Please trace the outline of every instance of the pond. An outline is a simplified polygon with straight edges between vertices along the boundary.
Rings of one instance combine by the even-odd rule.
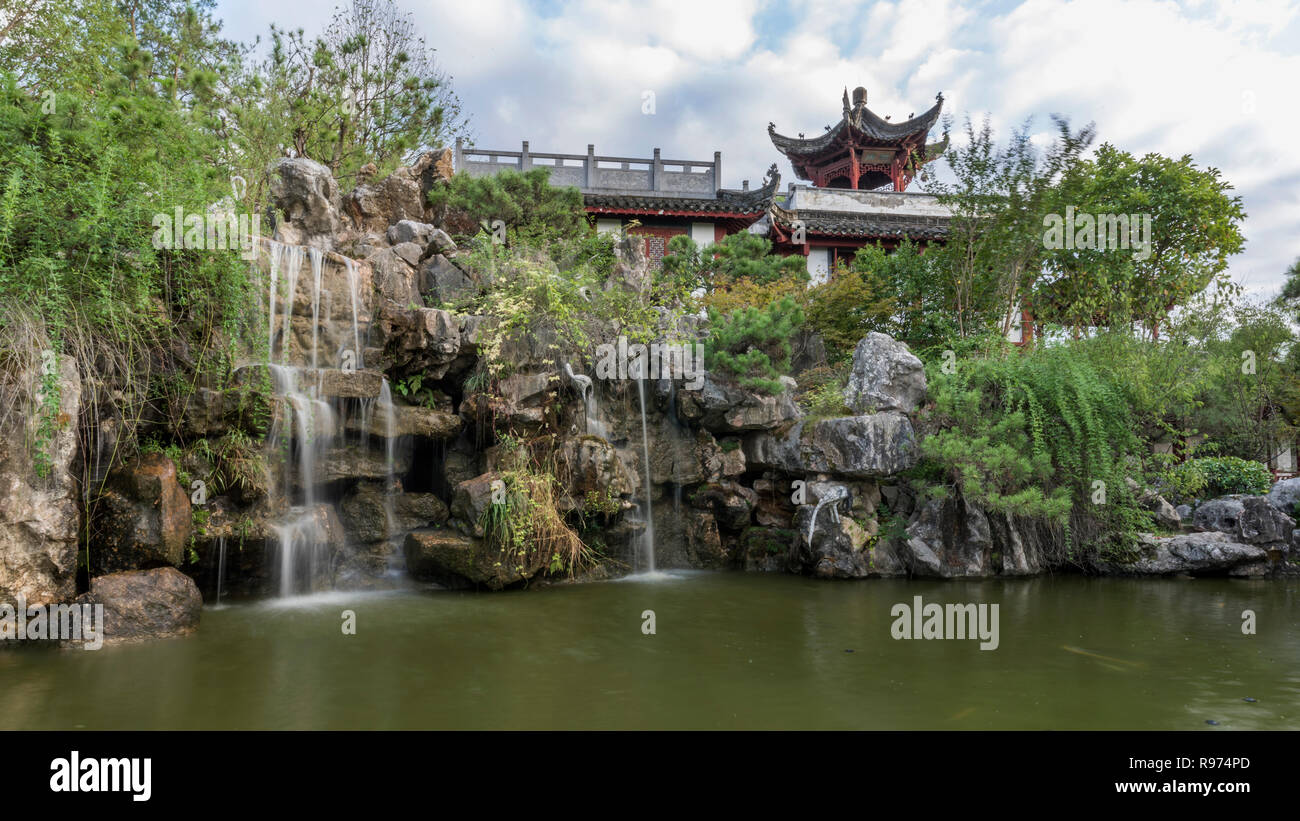
[[[1297,581],[1095,579],[1070,577],[960,582],[891,581],[827,582],[782,575],[670,572],[615,581],[496,594],[417,589],[378,593],[333,593],[205,609],[199,631],[190,637],[90,651],[22,648],[0,652],[4,729],[334,729],[354,728],[641,729],[1208,729],[1300,729],[1300,642],[1294,630],[1300,611]],[[981,651],[979,640],[894,639],[892,611],[920,596],[925,603],[998,604],[998,647]],[[1255,612],[1257,634],[1242,634],[1242,612]],[[355,613],[355,635],[342,631],[347,609]]]

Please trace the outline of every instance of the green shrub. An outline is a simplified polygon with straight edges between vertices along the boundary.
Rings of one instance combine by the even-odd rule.
[[[429,198],[439,224],[445,224],[457,237],[473,236],[486,225],[489,232],[494,221],[501,220],[507,229],[507,240],[512,243],[517,239],[535,243],[589,233],[582,196],[576,187],[552,187],[549,182],[550,169],[536,168],[526,172],[505,171],[493,176],[473,177],[466,173],[455,174],[446,185],[438,186],[430,191]]]
[[[1080,544],[1110,559],[1130,555],[1139,531],[1149,527],[1149,515],[1138,507],[1126,483],[1130,465],[1144,448],[1130,428],[1130,408],[1116,379],[1092,367],[1087,358],[1067,345],[958,360],[955,375],[933,366],[928,375],[935,408],[922,422],[932,432],[921,441],[922,458],[942,470],[946,487],[989,511],[1046,520],[1060,529],[1067,551]]]
[[[1232,494],[1244,494],[1257,495],[1267,493],[1272,484],[1272,475],[1263,463],[1232,457],[1204,457],[1189,460],[1176,466],[1165,474],[1164,479],[1170,495],[1176,498],[1179,503],[1201,498],[1212,498]]]
[[[735,377],[742,386],[771,394],[780,394],[784,389],[779,377],[789,372],[791,353],[790,339],[803,322],[803,313],[793,299],[786,297],[764,308],[750,306],[733,311],[721,318],[716,311],[710,311],[711,332],[705,345],[705,362],[708,370]]]

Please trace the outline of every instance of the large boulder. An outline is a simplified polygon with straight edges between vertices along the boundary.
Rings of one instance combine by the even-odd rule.
[[[439,309],[403,307],[394,302],[383,302],[380,307],[374,326],[374,338],[383,352],[384,359],[400,372],[421,373],[425,379],[430,381],[443,378],[457,360],[461,347],[460,324],[452,314]]]
[[[444,528],[409,533],[404,543],[404,552],[408,570],[417,579],[456,586],[478,585],[497,590],[526,581],[544,572],[549,565],[550,556],[533,545],[510,551],[492,547],[488,542]]]
[[[502,479],[499,473],[489,472],[461,482],[456,486],[450,508],[451,515],[456,519],[476,537],[482,538],[484,534],[482,523],[484,511],[492,504],[492,494],[494,483]]]
[[[1196,508],[1193,515],[1194,526],[1201,531],[1225,533],[1235,541],[1250,544],[1289,543],[1295,526],[1295,521],[1272,504],[1267,496],[1250,496],[1237,494],[1206,501]]]
[[[390,495],[385,490],[382,483],[367,481],[359,484],[341,503],[339,517],[343,527],[352,540],[363,543],[375,543],[415,529],[444,524],[450,514],[447,507],[435,494],[395,492]]]
[[[286,216],[287,223],[277,227],[277,236],[292,244],[309,245],[330,249],[341,226],[339,215],[339,190],[335,180],[327,167],[313,160],[301,158],[281,158],[270,166],[270,198],[276,208]]]
[[[166,565],[179,566],[184,560],[192,529],[192,510],[188,491],[179,484],[176,466],[165,454],[155,452],[142,455],[138,460],[113,472],[103,493],[96,502],[92,530],[91,563],[96,572],[107,573],[118,571],[144,569]]]
[[[925,398],[926,382],[923,364],[904,344],[883,333],[871,332],[859,342],[855,348],[852,366],[844,392],[845,403],[857,414],[871,414],[882,411],[900,411],[909,414]]]
[[[818,578],[865,578],[873,573],[872,551],[868,548],[878,526],[873,519],[865,526],[857,522],[843,509],[835,516],[826,504],[818,511],[816,505],[804,505],[799,507],[794,519],[795,539],[790,561],[791,570],[806,572]],[[846,500],[839,503],[841,508],[847,507]]]
[[[1268,559],[1267,551],[1260,546],[1235,542],[1226,534],[1219,532],[1205,532],[1158,538],[1145,533],[1140,541],[1138,561],[1125,564],[1111,564],[1101,567],[1104,571],[1118,575],[1224,574],[1239,566],[1258,564]]]
[[[595,503],[630,495],[635,491],[636,483],[613,447],[607,440],[596,436],[583,435],[565,439],[559,450],[559,478],[569,498],[568,507],[585,507],[589,499]]]
[[[723,481],[703,485],[693,494],[692,503],[697,508],[710,510],[719,527],[731,531],[741,531],[751,524],[754,510],[758,503],[758,493],[735,482]]]
[[[433,186],[451,177],[450,149],[439,152],[427,152],[420,156],[412,166],[398,168],[381,181],[365,180],[346,196],[343,204],[344,210],[359,232],[384,235],[390,226],[406,221],[427,223],[432,221],[432,210],[428,203],[428,194]]]
[[[77,435],[81,390],[79,367],[75,359],[64,357],[58,360],[57,386],[58,400],[49,438],[41,450],[44,455],[43,470],[32,462],[33,449],[28,446],[28,428],[38,423],[35,419],[0,430],[0,602],[15,603],[20,595],[31,605],[66,602],[74,596],[78,537],[80,523],[76,484],[71,467],[77,451]],[[28,384],[42,384],[36,374],[25,374]],[[46,401],[38,395],[35,407],[43,407]]]
[[[103,632],[105,643],[127,643],[153,639],[183,636],[193,632],[199,623],[203,597],[194,581],[174,568],[163,567],[154,569],[113,573],[91,579],[89,592],[77,598],[78,603],[103,604]]]
[[[439,305],[454,305],[477,291],[478,285],[471,276],[442,254],[434,254],[423,263],[418,273],[417,281],[420,292]]]
[[[779,395],[769,395],[717,380],[708,374],[698,390],[682,389],[677,394],[677,415],[684,421],[694,423],[708,431],[720,434],[770,430],[799,418],[801,414],[788,389]]]
[[[1296,512],[1296,505],[1300,500],[1300,477],[1280,481],[1274,484],[1267,495],[1268,500],[1283,513],[1293,517]]]
[[[980,508],[961,499],[936,499],[925,503],[912,523],[907,527],[904,560],[913,575],[940,578],[993,576],[992,562],[993,540],[988,517]]]
[[[798,422],[783,433],[760,433],[747,435],[744,444],[747,466],[751,468],[770,468],[790,474],[824,473],[853,478],[868,478],[892,475],[912,467],[918,458],[918,447],[911,423],[903,413],[882,412],[870,415],[831,418],[808,423]]]

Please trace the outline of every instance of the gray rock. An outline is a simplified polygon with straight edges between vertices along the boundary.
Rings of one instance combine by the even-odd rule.
[[[869,529],[858,523],[845,512],[841,512],[836,519],[824,505],[813,521],[815,505],[801,505],[797,510],[794,520],[795,539],[790,561],[791,569],[797,572],[806,572],[818,578],[863,578],[873,575],[872,551],[867,547],[878,526],[872,519]],[[811,542],[809,538],[810,525],[813,525]]]
[[[904,344],[885,334],[872,332],[859,341],[855,349],[852,366],[844,393],[844,401],[857,414],[868,414],[884,411],[900,411],[909,414],[925,398],[926,382],[923,364]]]
[[[1290,541],[1295,522],[1271,503],[1266,496],[1249,496],[1237,494],[1203,502],[1193,513],[1193,523],[1198,530],[1223,533],[1232,536],[1234,540],[1250,544],[1263,544]]]
[[[1193,515],[1193,510],[1191,506],[1186,504],[1181,504],[1176,507],[1175,510],[1181,521],[1186,521],[1191,519]]]
[[[706,373],[702,386],[697,390],[682,389],[678,394],[677,412],[682,421],[692,422],[713,433],[724,434],[773,429],[800,418],[801,414],[788,390],[776,396],[761,393],[723,382]]]
[[[460,323],[449,312],[431,308],[404,308],[387,301],[381,305],[373,329],[373,338],[392,368],[400,372],[421,372],[427,382],[443,378],[457,361],[461,351]]]
[[[939,578],[993,576],[991,558],[993,543],[989,520],[981,509],[963,500],[929,500],[922,507],[919,514],[906,530],[905,553],[901,558],[913,575]]]
[[[1225,533],[1207,532],[1165,537],[1155,537],[1147,534],[1142,537],[1140,548],[1140,558],[1131,564],[1111,564],[1101,567],[1107,572],[1119,575],[1157,575],[1222,573],[1238,566],[1267,560],[1267,552],[1259,546],[1234,542]]]
[[[477,292],[477,286],[468,274],[441,254],[435,254],[426,261],[419,271],[419,286],[421,293],[444,305],[452,305]]]
[[[353,540],[363,543],[375,543],[415,529],[442,524],[448,519],[448,507],[432,493],[394,493],[390,501],[382,482],[361,482],[341,503],[339,516],[342,526]],[[389,519],[390,503],[392,514],[391,529]]]
[[[464,481],[456,485],[450,509],[451,515],[456,519],[476,537],[482,538],[485,534],[482,522],[484,512],[492,502],[492,484],[501,478],[498,473],[490,472]]]
[[[326,238],[332,248],[332,237],[339,233],[341,226],[338,207],[339,193],[337,184],[328,168],[313,160],[305,158],[282,158],[272,164],[270,170],[270,197],[275,206],[285,215],[288,222],[297,227],[308,237]],[[302,244],[318,244],[306,241]]]
[[[192,529],[192,514],[189,490],[179,484],[176,466],[168,456],[156,452],[143,455],[137,461],[113,472],[104,491],[95,505],[92,526],[93,540],[89,558],[96,573],[152,568],[164,564],[179,566],[184,560]]]
[[[877,414],[826,419],[807,424],[798,422],[783,435],[760,433],[747,435],[744,444],[747,465],[753,468],[771,468],[790,474],[824,473],[853,478],[871,478],[891,475],[913,467],[918,455],[917,441],[910,422],[905,415],[895,412],[882,412]]]
[[[1294,514],[1296,502],[1300,502],[1300,477],[1280,481],[1274,484],[1267,494],[1268,500],[1283,513],[1290,516]]]
[[[77,598],[78,603],[102,604],[104,608],[103,630],[106,644],[136,642],[145,640],[183,636],[193,632],[199,624],[203,597],[194,581],[174,568],[163,568],[115,573],[94,578],[90,581],[90,591]]]

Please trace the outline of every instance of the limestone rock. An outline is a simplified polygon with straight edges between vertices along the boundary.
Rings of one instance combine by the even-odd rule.
[[[926,382],[923,364],[904,344],[883,333],[871,332],[859,342],[855,348],[852,366],[844,393],[845,404],[857,414],[870,414],[882,411],[898,411],[910,414],[924,398],[926,391]]]
[[[313,160],[305,158],[281,158],[272,164],[270,171],[270,198],[278,210],[284,214],[289,224],[299,229],[303,235],[294,238],[302,241],[297,243],[332,249],[334,236],[340,232],[341,225],[338,211],[339,193],[337,184],[328,168]]]
[[[719,381],[707,374],[699,390],[681,389],[678,394],[678,416],[684,421],[693,422],[708,431],[720,434],[770,430],[800,418],[801,414],[788,391],[776,396],[761,393]]]
[[[788,474],[824,473],[853,478],[872,478],[895,474],[914,466],[918,455],[918,447],[911,423],[905,415],[895,412],[883,412],[871,415],[829,418],[809,423],[797,423],[784,434],[766,433],[750,434],[745,440],[744,447],[748,467],[779,469]]]
[[[1295,528],[1294,520],[1274,506],[1266,496],[1231,495],[1202,503],[1193,513],[1193,523],[1198,530],[1219,532],[1231,536],[1233,540],[1249,544],[1264,544],[1290,541],[1292,532]]]
[[[388,518],[390,500],[381,482],[361,482],[341,503],[339,517],[343,527],[353,540],[364,543],[375,543],[408,531],[443,524],[447,520],[449,513],[447,506],[433,494],[394,492],[391,501],[392,521],[390,530]]]
[[[1267,560],[1267,551],[1262,547],[1234,542],[1226,534],[1219,532],[1207,532],[1165,537],[1143,536],[1140,547],[1141,555],[1137,561],[1129,564],[1113,564],[1105,566],[1105,571],[1119,575],[1156,575],[1225,573],[1233,568]]]

